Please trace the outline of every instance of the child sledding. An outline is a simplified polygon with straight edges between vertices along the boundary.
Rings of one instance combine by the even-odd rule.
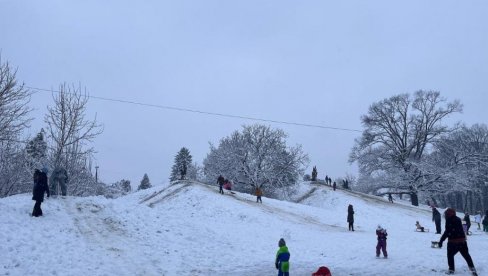
[[[429,232],[429,229],[424,227],[420,225],[419,221],[416,221],[416,225],[415,223],[416,228],[415,231],[420,232]]]

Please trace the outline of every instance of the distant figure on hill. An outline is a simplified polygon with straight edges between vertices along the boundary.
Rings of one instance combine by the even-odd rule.
[[[40,171],[36,169],[34,173],[33,181],[34,179],[33,195],[32,200],[35,200],[36,202],[33,209],[32,216],[36,217],[44,215],[43,214],[41,207],[41,203],[43,202],[44,196],[45,191],[47,195],[48,198],[50,195],[49,188],[47,182],[48,182],[47,177],[47,169],[43,169],[43,171]]]
[[[445,224],[445,230],[439,241],[439,248],[441,248],[443,242],[446,238],[448,239],[447,248],[447,255],[449,270],[445,274],[454,274],[455,270],[455,266],[454,257],[459,251],[464,259],[465,259],[468,266],[473,275],[477,275],[471,256],[470,256],[467,244],[466,237],[462,224],[461,219],[456,216],[456,211],[452,208],[447,208],[444,214],[445,214],[446,223]]]
[[[217,180],[217,182],[219,186],[219,193],[224,194],[223,190],[223,186],[225,181],[224,177],[221,175],[220,174]]]
[[[335,180],[333,183],[333,191],[337,190],[336,189],[336,185],[337,187]]]
[[[349,204],[348,209],[347,221],[348,223],[349,231],[354,231],[354,214],[353,205]]]
[[[393,201],[392,194],[390,193],[388,193],[388,198],[389,202],[393,203]]]
[[[387,242],[386,244],[387,236],[387,231],[380,226],[379,224],[376,230],[377,240],[376,253],[376,257],[379,258],[380,256],[380,250],[382,251],[384,258],[388,258],[387,249],[386,251]]]
[[[278,276],[289,276],[289,264],[290,254],[283,238],[281,238],[278,243],[279,249],[277,252],[275,262],[275,266],[277,270],[278,268]]]
[[[257,197],[256,202],[258,202],[262,203],[262,201],[261,197],[263,194],[263,193],[260,187],[258,186],[256,186],[255,194]]]
[[[232,192],[232,186],[231,181],[230,181],[227,179],[225,179],[223,187],[224,189],[229,191],[232,194],[234,194],[234,192]]]
[[[442,234],[441,223],[441,215],[439,211],[438,211],[436,207],[432,207],[432,212],[433,216],[432,217],[432,221],[435,222],[436,228],[436,234]]]

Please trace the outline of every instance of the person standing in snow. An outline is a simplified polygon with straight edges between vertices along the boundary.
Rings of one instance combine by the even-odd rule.
[[[484,232],[488,232],[488,210],[486,210],[484,217],[482,221],[483,229]]]
[[[377,240],[378,240],[376,248],[376,257],[379,258],[380,256],[380,248],[382,252],[384,257],[384,258],[388,258],[387,249],[386,251],[387,241],[386,243],[387,237],[387,231],[380,226],[379,224],[376,230]]]
[[[474,219],[478,226],[478,230],[481,230],[481,211],[477,211],[476,216],[475,214]]]
[[[336,189],[336,183],[334,180],[333,185],[333,191],[337,190]]]
[[[441,234],[442,231],[441,226],[441,215],[439,211],[438,211],[436,207],[432,207],[433,217],[432,216],[432,221],[434,221],[436,226],[436,234]]]
[[[392,203],[393,203],[393,201],[392,194],[390,193],[388,193],[388,201]]]
[[[217,182],[219,186],[219,192],[220,194],[224,194],[223,189],[224,182],[225,180],[223,176],[221,175],[220,175],[217,180]]]
[[[261,197],[263,194],[263,193],[260,187],[258,186],[256,186],[256,190],[255,193],[257,197],[256,201],[258,204],[258,202],[262,203],[262,201]]]
[[[469,231],[470,226],[471,228],[471,223],[469,213],[467,212],[465,212],[464,220],[466,225],[466,235]]]
[[[354,214],[353,205],[349,204],[348,209],[348,214],[347,219],[349,230],[350,231],[354,231]]]
[[[33,195],[32,200],[35,200],[36,202],[33,209],[32,216],[37,217],[42,216],[43,214],[41,207],[41,203],[43,202],[44,197],[44,193],[46,192],[48,199],[50,195],[49,188],[47,182],[47,169],[43,169],[43,171],[40,171],[36,169],[34,173],[34,180]]]
[[[447,208],[444,214],[446,219],[445,230],[439,241],[439,248],[441,248],[444,240],[447,238],[448,239],[447,248],[447,256],[449,269],[445,274],[454,274],[455,269],[454,256],[459,252],[466,261],[469,268],[473,275],[477,275],[471,256],[470,256],[467,244],[466,237],[462,224],[461,219],[456,216],[456,211],[452,208]]]
[[[278,268],[278,276],[289,276],[289,264],[290,254],[283,238],[281,238],[278,243],[279,249],[277,252],[275,262],[275,266],[277,270]]]

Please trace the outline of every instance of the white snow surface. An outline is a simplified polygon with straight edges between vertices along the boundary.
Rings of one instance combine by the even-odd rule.
[[[435,232],[428,206],[413,207],[406,202],[396,201],[392,204],[382,198],[340,190],[334,191],[327,186],[302,183],[294,199],[300,203],[263,198],[263,204],[255,203],[255,196],[242,193],[219,195],[217,187],[194,182],[183,182],[173,185],[165,184],[115,199],[100,197],[70,197],[46,199],[42,205],[44,217],[30,217],[34,203],[28,193],[0,199],[0,275],[251,275],[277,275],[274,263],[279,239],[284,238],[291,253],[290,275],[310,275],[321,266],[328,266],[334,275],[443,275],[447,267],[446,250],[430,248],[431,242],[440,238]],[[479,275],[488,275],[488,236],[472,224],[473,235],[468,237],[468,245]],[[388,230],[388,259],[376,259],[375,254],[376,238],[375,231],[378,223]],[[348,204],[355,206],[355,232],[348,231],[346,219]],[[465,260],[458,253],[455,258],[457,275],[470,275]],[[415,220],[431,230],[427,233],[415,232]]]

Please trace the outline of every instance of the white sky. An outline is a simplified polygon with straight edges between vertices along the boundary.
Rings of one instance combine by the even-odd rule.
[[[272,1],[0,1],[2,34],[0,40],[2,58],[18,68],[17,78],[26,85],[46,89],[57,89],[61,82],[80,84],[93,96],[243,116],[361,130],[360,116],[366,113],[370,104],[395,94],[415,91],[419,89],[439,91],[450,100],[459,99],[465,106],[464,113],[452,118],[470,124],[487,122],[488,28],[488,3],[484,1],[354,1]],[[88,119],[96,115],[106,130],[94,143],[100,179],[108,183],[127,178],[136,186],[147,172],[152,183],[166,182],[175,155],[182,146],[189,148],[196,162],[201,163],[208,152],[208,141],[218,145],[218,140],[254,121],[190,113],[92,99],[89,103]],[[348,155],[358,133],[353,132],[275,124],[271,125],[285,130],[289,135],[289,145],[301,144],[312,159],[308,171],[316,164],[321,179],[327,174],[337,178],[357,171],[347,163]],[[47,105],[52,102],[49,91],[34,94],[32,103],[37,118],[29,133],[34,136],[45,125],[42,121]]]
[[[29,193],[0,199],[0,275],[167,275],[210,275],[214,276],[235,275],[277,275],[274,263],[278,240],[284,238],[291,253],[290,266],[291,276],[309,276],[321,266],[328,266],[334,276],[355,275],[367,276],[442,275],[447,268],[446,249],[433,249],[430,242],[439,240],[440,235],[436,235],[429,208],[425,206],[413,207],[407,202],[396,201],[392,204],[373,196],[360,196],[338,190],[333,192],[330,187],[317,187],[303,184],[296,195],[297,199],[317,188],[302,204],[263,198],[263,204],[255,203],[255,196],[240,193],[219,195],[218,188],[197,184],[161,185],[113,200],[99,197],[47,199],[42,205],[44,216],[37,219],[29,216],[34,204]],[[487,234],[477,230],[474,222],[468,240],[471,255],[480,275],[486,275],[488,264],[486,253],[488,243]],[[387,249],[389,256],[387,260],[375,258],[376,235],[375,230],[379,223],[388,231]],[[353,204],[355,212],[355,232],[347,231],[347,204]],[[457,275],[468,275],[466,262],[458,253],[455,258]],[[432,231],[424,233],[414,231],[416,220]]]

